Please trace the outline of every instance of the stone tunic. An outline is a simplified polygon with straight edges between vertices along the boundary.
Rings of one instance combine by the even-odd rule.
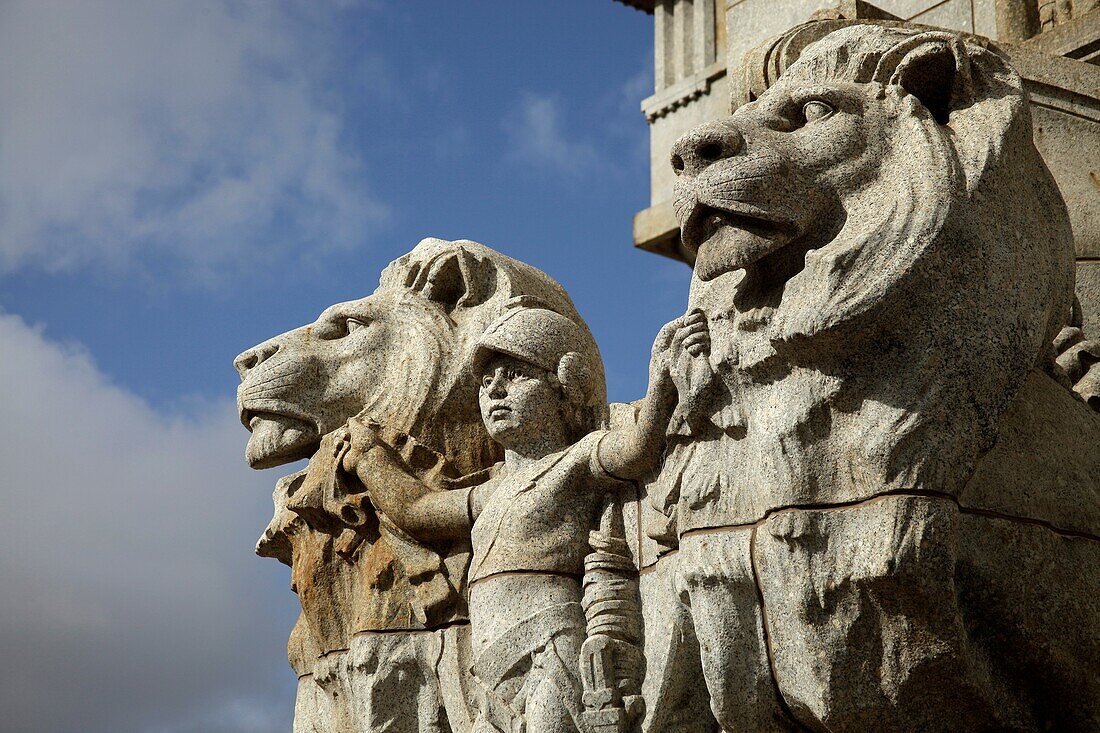
[[[471,489],[469,497],[471,512],[475,517],[472,529],[473,561],[469,574],[470,584],[499,572],[530,571],[582,576],[584,558],[589,551],[588,534],[593,527],[601,497],[619,481],[608,474],[599,462],[597,451],[599,443],[607,431],[594,431],[563,451],[548,455],[520,471],[505,475],[498,474],[485,483]]]

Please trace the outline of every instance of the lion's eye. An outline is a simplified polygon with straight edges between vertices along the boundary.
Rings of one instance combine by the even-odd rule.
[[[812,100],[805,103],[803,107],[803,116],[807,123],[809,123],[826,118],[834,112],[834,108],[825,102],[818,100]]]
[[[345,322],[345,329],[347,334],[349,335],[360,329],[369,326],[367,322],[353,318],[348,318]]]

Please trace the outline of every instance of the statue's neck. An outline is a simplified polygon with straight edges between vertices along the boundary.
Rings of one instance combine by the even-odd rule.
[[[505,449],[505,467],[508,472],[513,473],[524,469],[540,460],[548,455],[564,450],[570,444],[565,436],[556,436],[544,435],[536,438],[521,445],[510,446]]]

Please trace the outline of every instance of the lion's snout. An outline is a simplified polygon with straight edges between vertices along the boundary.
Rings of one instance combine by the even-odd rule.
[[[698,175],[716,162],[738,155],[744,147],[744,139],[741,132],[727,119],[713,121],[697,126],[683,136],[674,144],[671,154],[671,163],[677,175],[691,177]]]
[[[685,235],[685,244],[695,250],[705,236],[699,237],[700,220],[705,219],[709,209],[786,226],[790,224],[781,190],[776,190],[775,182],[789,178],[791,171],[787,160],[766,144],[748,145],[738,117],[732,116],[699,125],[681,137],[672,148],[672,164],[678,176],[675,187],[674,209]]]
[[[280,350],[280,342],[276,339],[271,339],[243,352],[234,359],[233,364],[243,382],[247,374]]]

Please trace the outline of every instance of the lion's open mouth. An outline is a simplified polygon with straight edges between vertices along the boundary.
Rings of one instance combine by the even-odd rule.
[[[281,411],[269,410],[253,406],[240,409],[240,418],[251,433],[246,450],[246,458],[252,468],[267,468],[309,456],[315,449],[320,436],[315,423],[302,417],[285,414]]]
[[[274,400],[262,400],[258,401],[251,401],[240,406],[238,412],[241,423],[251,431],[261,422],[274,422],[287,424],[300,423],[310,427],[315,427],[314,421],[310,416],[295,410],[290,406]]]
[[[790,232],[790,226],[754,212],[726,210],[700,203],[695,206],[683,224],[681,232],[683,246],[696,253],[709,241],[727,229],[743,231],[764,239],[787,238]]]
[[[275,413],[262,411],[256,411],[247,409],[243,409],[239,413],[240,420],[245,427],[252,431],[259,422],[265,420],[274,420],[281,417]]]

